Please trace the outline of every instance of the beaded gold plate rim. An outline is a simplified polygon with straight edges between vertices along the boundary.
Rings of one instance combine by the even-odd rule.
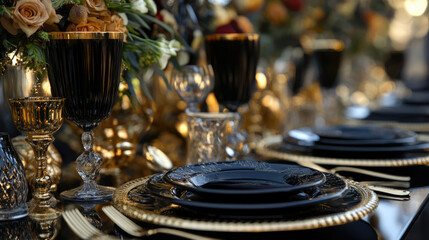
[[[361,195],[362,199],[358,205],[345,212],[331,214],[310,218],[295,220],[215,220],[207,220],[187,218],[182,218],[174,216],[162,215],[158,214],[153,211],[140,208],[137,203],[131,201],[128,197],[128,193],[133,189],[145,183],[152,176],[149,176],[131,181],[123,185],[116,190],[113,197],[113,205],[124,214],[132,218],[142,221],[157,225],[177,228],[189,230],[218,232],[262,232],[285,231],[313,229],[335,226],[340,225],[359,220],[363,218],[375,210],[378,205],[378,199],[375,193],[360,183],[348,180],[349,186],[353,188]]]
[[[272,150],[266,147],[271,145],[281,143],[284,138],[280,135],[276,135],[274,136],[270,136],[263,139],[258,143],[255,150],[257,154],[266,157],[275,158],[283,160],[295,162],[308,161],[313,162],[319,164],[334,165],[353,166],[376,167],[398,167],[418,165],[424,165],[429,164],[429,155],[422,157],[407,158],[389,159],[351,159],[343,158],[323,157],[303,155],[296,154],[283,152]]]

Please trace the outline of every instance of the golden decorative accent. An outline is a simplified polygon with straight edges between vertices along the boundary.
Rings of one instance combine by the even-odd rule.
[[[14,98],[9,100],[12,114],[16,128],[21,132],[29,136],[42,135],[49,135],[59,130],[64,120],[62,113],[62,108],[64,104],[65,98],[55,97],[26,97],[22,98]]]
[[[346,180],[352,188],[356,190],[362,197],[361,202],[354,207],[345,212],[328,214],[320,216],[300,219],[296,220],[287,220],[283,219],[275,220],[236,220],[226,219],[222,220],[216,219],[210,220],[191,218],[182,218],[174,216],[162,215],[153,210],[140,208],[138,203],[131,201],[128,197],[128,193],[133,189],[145,183],[151,176],[146,177],[134,180],[123,185],[116,190],[113,197],[113,203],[115,207],[126,215],[133,218],[153,224],[191,230],[226,232],[260,232],[300,230],[313,229],[340,225],[361,219],[375,210],[378,205],[378,199],[375,193],[363,185],[353,181]]]
[[[36,167],[36,163],[34,159],[34,154],[33,150],[29,144],[25,140],[26,136],[17,136],[12,139],[12,143],[22,162],[24,166],[26,173],[26,177],[29,183],[32,178],[33,178],[37,171]],[[62,171],[61,167],[62,165],[62,158],[55,146],[51,144],[48,148],[47,153],[47,175],[49,175],[53,183],[51,186],[51,191],[56,191],[57,187],[60,182]]]
[[[49,34],[49,38],[52,39],[124,39],[124,33],[120,32],[50,32]]]
[[[204,38],[209,41],[218,40],[238,40],[245,41],[243,40],[250,41],[255,41],[259,40],[259,34],[255,34],[235,33],[231,33],[227,34],[214,34],[208,35]]]
[[[269,149],[267,146],[275,144],[281,143],[284,137],[278,135],[267,137],[260,141],[255,150],[257,154],[265,157],[269,157],[294,162],[308,161],[320,164],[333,165],[354,166],[377,167],[398,167],[416,165],[424,165],[429,164],[429,155],[422,157],[405,158],[389,159],[353,159],[341,158],[323,157],[303,155],[281,152]]]

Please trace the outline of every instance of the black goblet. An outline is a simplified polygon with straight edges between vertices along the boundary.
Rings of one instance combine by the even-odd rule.
[[[321,89],[322,97],[323,112],[322,112],[325,124],[333,124],[338,122],[340,117],[339,108],[340,108],[339,101],[336,94],[336,87],[338,83],[338,75],[342,60],[344,44],[340,39],[313,39],[308,42],[306,46],[306,51],[311,53],[313,57],[316,71],[316,77]]]
[[[260,45],[259,40],[260,38],[258,34],[214,34],[205,37],[205,46],[208,63],[212,65],[215,78],[214,93],[219,103],[225,107],[230,111],[236,112],[239,107],[249,102],[254,91],[256,83],[255,76],[259,55]]]
[[[96,184],[95,180],[102,166],[102,157],[93,150],[93,130],[98,124],[109,116],[116,100],[120,79],[122,53],[124,34],[117,32],[55,32],[50,34],[50,39],[46,52],[48,73],[53,96],[60,96],[66,98],[64,114],[67,119],[73,122],[84,131],[82,135],[82,141],[85,152],[76,159],[76,168],[84,182],[82,186],[61,193],[62,198],[73,201],[93,201],[111,199],[113,194],[113,188],[103,187]]]

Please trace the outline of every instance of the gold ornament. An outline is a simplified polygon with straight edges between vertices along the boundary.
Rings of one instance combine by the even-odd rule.
[[[18,136],[13,138],[12,139],[12,143],[22,162],[24,166],[26,173],[27,180],[30,181],[34,176],[36,172],[36,164],[34,158],[34,154],[33,150],[29,144],[25,140],[26,136]],[[49,175],[52,181],[51,190],[55,192],[60,181],[62,172],[61,170],[62,162],[62,158],[57,149],[51,144],[48,148],[47,155],[48,160],[47,161],[47,175]]]

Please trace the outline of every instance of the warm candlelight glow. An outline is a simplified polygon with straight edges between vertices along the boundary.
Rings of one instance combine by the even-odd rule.
[[[427,0],[406,0],[404,4],[406,11],[412,16],[421,16],[426,10],[428,4]]]
[[[258,73],[256,74],[256,78],[257,84],[259,89],[263,89],[266,88],[267,84],[267,79],[264,73]]]

